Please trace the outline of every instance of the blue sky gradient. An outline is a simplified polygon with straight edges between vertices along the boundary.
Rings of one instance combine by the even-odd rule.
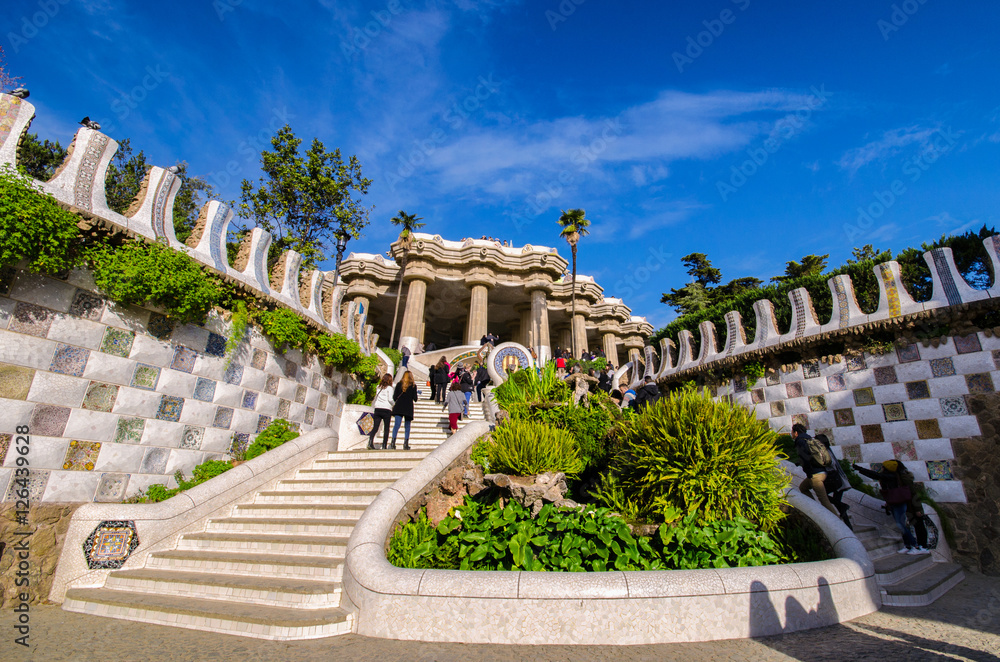
[[[314,137],[360,159],[373,184],[366,201],[375,207],[363,240],[350,242],[349,251],[384,252],[396,233],[388,221],[400,209],[424,217],[428,230],[452,239],[487,234],[522,244],[555,246],[569,256],[556,224],[561,208],[583,207],[594,226],[579,248],[580,268],[659,328],[674,316],[659,295],[688,281],[679,258],[691,252],[706,252],[727,279],[781,274],[786,261],[819,252],[838,265],[863,243],[894,250],[997,221],[1000,171],[1000,89],[997,82],[999,4],[990,2],[844,0],[838,3],[766,3],[756,0],[698,2],[441,0],[273,3],[262,0],[182,0],[167,4],[117,0],[6,0],[0,35],[12,73],[22,76],[39,113],[32,130],[67,144],[84,114],[97,119],[112,138],[127,138],[159,166],[185,160],[229,201],[238,197],[240,179],[259,177],[259,151],[285,121],[307,142]]]

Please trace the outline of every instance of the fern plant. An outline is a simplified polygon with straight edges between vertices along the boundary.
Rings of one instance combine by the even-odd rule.
[[[484,454],[492,471],[516,475],[534,475],[550,471],[562,472],[571,478],[577,476],[584,468],[576,440],[572,434],[545,424],[528,421],[509,420],[497,427],[490,437],[481,442]]]

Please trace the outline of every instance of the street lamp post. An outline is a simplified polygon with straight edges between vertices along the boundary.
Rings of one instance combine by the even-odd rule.
[[[341,263],[350,235],[343,231],[339,231],[336,233],[337,241],[337,253],[333,283],[334,291],[338,284],[339,274],[339,270]],[[335,310],[330,312],[336,321],[340,318],[340,310]]]

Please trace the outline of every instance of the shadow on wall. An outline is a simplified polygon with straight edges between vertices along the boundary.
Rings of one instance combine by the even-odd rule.
[[[759,581],[752,581],[751,588],[749,637],[754,638],[763,637],[801,630],[816,621],[836,623],[839,619],[828,581],[823,577],[819,577],[819,601],[815,610],[808,611],[792,596],[787,597],[785,605],[785,624],[781,623],[781,618],[774,607],[767,586]]]

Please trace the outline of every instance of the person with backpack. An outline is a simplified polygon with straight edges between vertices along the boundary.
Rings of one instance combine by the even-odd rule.
[[[883,498],[890,513],[902,533],[904,546],[897,553],[916,555],[930,553],[918,541],[910,529],[907,522],[907,510],[916,499],[913,474],[900,462],[894,459],[882,462],[882,470],[877,472],[852,464],[853,469],[862,475],[879,482]]]
[[[631,405],[637,412],[645,408],[647,405],[652,404],[659,400],[660,394],[657,385],[650,376],[645,376],[643,385],[636,392],[634,400],[632,400]]]
[[[381,424],[383,427],[383,435],[382,450],[387,448],[389,433],[389,422],[394,404],[393,393],[393,376],[387,373],[382,376],[373,402],[374,412],[373,416],[374,422],[369,438],[367,450],[375,450],[374,439]]]
[[[801,466],[807,477],[799,486],[800,493],[810,497],[810,491],[814,492],[816,499],[840,520],[841,514],[830,501],[824,484],[828,473],[828,469],[834,461],[832,454],[823,443],[807,435],[805,426],[797,422],[792,428],[792,434]]]
[[[837,509],[843,522],[853,531],[853,527],[848,514],[849,506],[842,501],[844,495],[851,487],[846,474],[832,451],[829,439],[825,434],[817,434],[815,440],[823,443],[832,458],[832,462],[827,468],[824,487],[830,501]]]

